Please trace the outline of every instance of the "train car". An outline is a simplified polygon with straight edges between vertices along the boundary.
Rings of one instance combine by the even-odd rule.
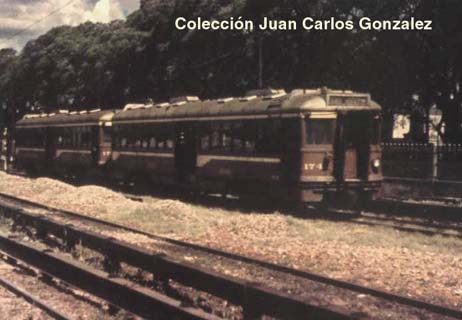
[[[148,105],[131,105],[112,117],[113,150],[110,172],[124,177],[138,176],[153,183],[172,183],[200,191],[238,194],[242,196],[265,197],[298,204],[326,199],[359,199],[371,198],[378,192],[382,178],[380,141],[381,109],[368,94],[322,89],[310,90],[295,90],[288,94],[282,90],[263,90],[251,91],[244,97],[202,101],[195,97],[182,97],[173,99],[168,103]]]
[[[121,111],[60,112],[46,115],[28,115],[18,122],[16,128],[16,166],[33,172],[93,173],[126,181],[143,181],[148,184],[180,186],[192,191],[239,195],[243,197],[272,199],[295,204],[340,199],[357,200],[371,198],[379,191],[382,178],[380,136],[381,127],[380,106],[367,94],[325,89],[295,90],[290,93],[280,90],[263,90],[251,91],[244,97],[204,100],[191,96],[174,98],[169,103],[128,105]]]
[[[131,104],[125,107],[123,111],[115,114],[112,120],[112,161],[109,163],[108,170],[115,179],[127,182],[138,181],[142,181],[159,185],[178,185],[177,172],[175,164],[176,159],[181,157],[175,153],[180,148],[176,143],[177,138],[175,135],[175,123],[170,121],[153,123],[140,119],[132,121],[127,118],[134,114],[141,114],[144,109],[157,110],[151,106],[142,104],[139,105]]]
[[[15,167],[34,173],[70,173],[83,174],[93,172],[108,161],[110,157],[111,137],[107,132],[106,125],[114,115],[114,111],[105,111],[95,110],[91,111],[71,112],[62,110],[55,113],[36,115],[27,115],[16,123],[15,134]]]

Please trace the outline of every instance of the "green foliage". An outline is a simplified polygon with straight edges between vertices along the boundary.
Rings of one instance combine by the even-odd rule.
[[[119,106],[131,97],[130,79],[134,69],[134,62],[143,55],[147,33],[127,27],[123,21],[115,21],[109,24],[100,24],[86,23],[76,27],[67,26],[55,28],[37,39],[28,43],[19,57],[18,62],[19,67],[16,73],[17,80],[25,90],[18,93],[31,107],[48,111],[58,108],[79,108],[114,107]]]
[[[0,75],[0,103],[6,103],[22,113],[35,109],[121,107],[127,102],[152,98],[158,101],[176,95],[191,94],[207,97],[238,95],[257,86],[259,77],[259,51],[262,46],[263,78],[264,86],[291,88],[325,86],[371,92],[375,99],[384,106],[386,113],[398,109],[425,111],[436,103],[443,111],[447,125],[446,138],[452,142],[462,139],[461,128],[462,118],[460,89],[462,40],[460,15],[462,11],[462,3],[457,0],[369,0],[347,1],[313,0],[270,0],[266,1],[244,0],[141,0],[140,9],[129,16],[126,21],[116,21],[106,25],[86,23],[76,27],[59,27],[28,43],[20,55],[8,50],[0,51]],[[177,31],[173,23],[178,16],[223,19],[240,16],[258,22],[262,16],[278,19],[294,19],[300,21],[307,16],[323,19],[358,19],[365,16],[377,19],[399,19],[412,17],[434,20],[434,32],[327,31],[308,32],[301,29],[289,32],[235,32]]]
[[[8,108],[9,103],[13,101],[13,81],[12,81],[16,65],[17,57],[17,52],[12,49],[2,49],[0,52],[0,130],[10,122],[9,120],[11,112]]]

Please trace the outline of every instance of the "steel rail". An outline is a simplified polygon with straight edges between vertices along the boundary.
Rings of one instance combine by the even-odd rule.
[[[460,207],[431,204],[426,204],[414,203],[385,199],[373,201],[364,207],[364,210],[376,213],[392,214],[392,215],[413,217],[426,218],[438,221],[443,221],[462,222],[462,208]]]
[[[294,269],[264,261],[230,253],[197,245],[159,236],[115,223],[103,221],[96,218],[90,217],[76,213],[58,209],[39,204],[29,201],[0,193],[0,196],[33,206],[63,214],[72,217],[89,221],[103,225],[148,236],[154,239],[161,240],[173,244],[239,261],[255,265],[279,272],[285,273],[302,278],[326,284],[375,297],[408,306],[426,310],[440,315],[458,318],[462,318],[462,310],[458,310],[434,304],[392,293],[388,291],[371,288],[348,282],[331,278],[310,272]]]
[[[197,309],[182,306],[182,302],[163,295],[143,287],[138,286],[131,282],[124,279],[112,277],[108,274],[64,257],[58,254],[49,252],[49,250],[43,250],[34,245],[13,239],[0,232],[0,250],[5,252],[9,255],[20,260],[33,267],[43,271],[47,274],[57,278],[106,301],[119,308],[127,310],[139,316],[150,319],[157,319],[160,317],[180,319],[219,319],[214,316]]]
[[[418,233],[430,236],[434,236],[438,235],[443,237],[452,238],[462,238],[462,227],[446,225],[428,225],[432,222],[422,222],[406,220],[399,220],[397,215],[388,218],[384,217],[374,216],[374,214],[380,214],[382,213],[364,212],[358,212],[350,216],[346,216],[343,210],[331,208],[326,209],[321,207],[319,210],[311,209],[315,214],[311,216],[328,221],[332,221],[332,219],[346,223],[370,226],[382,226],[409,233]],[[403,225],[413,225],[411,226],[401,226]],[[446,232],[449,230],[453,232]]]
[[[22,298],[32,305],[37,307],[42,310],[55,319],[60,320],[72,320],[62,313],[58,311],[40,299],[30,294],[23,289],[9,281],[5,279],[0,276],[0,285],[9,291]]]
[[[172,279],[184,284],[242,306],[246,314],[259,315],[270,315],[285,318],[291,318],[301,314],[308,315],[314,318],[341,319],[348,319],[352,317],[348,311],[333,307],[325,308],[314,305],[296,295],[286,294],[257,283],[251,283],[227,276],[184,262],[178,262],[163,255],[155,254],[147,250],[89,231],[79,229],[71,225],[58,223],[45,217],[25,212],[21,209],[3,206],[2,215],[13,219],[22,224],[36,228],[43,234],[47,233],[61,239],[66,243],[74,245],[78,243],[83,246],[101,253],[113,264],[123,262],[151,273],[157,278],[166,280]]]

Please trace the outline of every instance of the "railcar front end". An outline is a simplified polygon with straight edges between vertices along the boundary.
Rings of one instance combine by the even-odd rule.
[[[341,91],[337,92],[327,93],[324,99],[325,108],[313,108],[312,112],[304,113],[301,125],[302,138],[301,143],[301,166],[299,198],[301,202],[323,201],[330,203],[336,202],[343,205],[349,202],[354,203],[374,198],[379,194],[382,178],[380,136],[381,128],[381,120],[380,107],[370,99],[370,95]]]

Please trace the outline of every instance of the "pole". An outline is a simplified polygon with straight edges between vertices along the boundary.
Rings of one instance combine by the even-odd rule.
[[[258,88],[261,89],[263,88],[263,39],[262,35],[259,35],[258,38],[258,47],[259,65],[259,69],[258,84]]]

